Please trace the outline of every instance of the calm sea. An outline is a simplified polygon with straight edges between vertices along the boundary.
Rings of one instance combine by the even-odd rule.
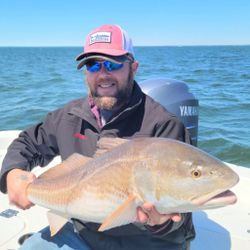
[[[140,81],[155,78],[170,78],[185,81],[188,85],[191,91],[199,101],[200,106],[198,146],[209,153],[225,161],[243,166],[250,167],[250,46],[197,46],[193,47],[135,47],[136,59],[141,63],[136,79]],[[23,129],[42,120],[47,112],[61,106],[68,101],[86,95],[86,90],[82,72],[76,70],[75,56],[81,52],[81,48],[72,47],[62,48],[5,48],[0,48],[0,130]]]

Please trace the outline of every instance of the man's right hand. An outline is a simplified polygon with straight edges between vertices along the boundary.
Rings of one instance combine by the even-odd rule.
[[[29,184],[33,182],[36,177],[33,173],[19,169],[12,169],[7,175],[7,190],[9,198],[10,203],[13,204],[22,209],[27,209],[34,205],[28,200],[27,195],[27,188]]]

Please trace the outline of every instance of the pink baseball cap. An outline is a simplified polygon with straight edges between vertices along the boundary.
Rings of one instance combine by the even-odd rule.
[[[83,60],[79,64],[77,68],[79,69],[84,66],[87,60],[91,58],[101,58],[106,59],[112,57],[114,62],[116,57],[120,57],[126,55],[130,56],[134,60],[134,54],[132,41],[128,35],[126,31],[123,30],[120,26],[116,25],[104,25],[97,28],[90,32],[87,36],[84,48],[84,52],[83,52],[76,57],[77,61]]]

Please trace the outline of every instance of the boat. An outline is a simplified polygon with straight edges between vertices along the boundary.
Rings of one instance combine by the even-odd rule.
[[[250,250],[250,201],[249,197],[250,189],[250,168],[240,166],[226,163],[231,168],[239,175],[240,179],[239,183],[231,189],[236,195],[238,199],[236,204],[225,207],[210,210],[198,211],[193,213],[193,218],[196,231],[196,237],[191,243],[191,250]],[[17,249],[27,237],[48,225],[46,214],[47,209],[37,206],[37,205],[27,210],[22,210],[10,204],[7,195],[0,193],[0,236],[0,250],[4,250]],[[159,97],[158,101],[168,108],[172,112],[176,113],[190,131],[193,141],[197,142],[198,121],[196,107],[198,103],[190,93],[183,94],[181,99],[173,93],[182,91],[186,92],[188,90],[183,82],[165,80],[165,79],[152,81],[154,82],[144,82],[144,91],[156,99]],[[11,130],[9,131],[0,131],[0,166],[2,165],[2,161],[9,145],[18,135],[21,132],[17,130]],[[37,167],[32,171],[38,176],[38,175],[57,164],[61,161],[60,157],[56,157],[49,165],[43,168]],[[164,92],[171,91],[171,95],[175,101],[178,100],[178,103],[169,103],[164,105],[165,98],[160,94]],[[179,107],[187,107],[184,116],[185,120],[178,112],[182,109],[176,109],[176,105]],[[155,86],[153,90],[151,86]],[[193,115],[194,119],[190,119]]]
[[[237,196],[238,200],[236,204],[221,208],[210,210],[195,212],[193,214],[194,223],[196,230],[196,237],[191,244],[191,250],[250,250],[250,201],[249,197],[250,189],[250,169],[244,167],[231,164],[227,164],[240,176],[240,181],[232,190]],[[22,210],[10,204],[9,203],[7,195],[0,193],[0,236],[0,250],[4,250],[17,249],[23,241],[33,233],[38,231],[48,225],[46,214],[47,209],[37,206],[37,205],[27,210]],[[0,165],[10,143],[17,137],[20,131],[15,130],[11,131],[0,131]],[[32,171],[37,175],[38,175],[60,162],[60,157],[56,157],[49,165],[44,168],[37,167]]]

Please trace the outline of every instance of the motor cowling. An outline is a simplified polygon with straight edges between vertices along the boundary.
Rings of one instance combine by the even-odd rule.
[[[188,86],[185,82],[177,80],[169,79],[149,79],[151,80],[140,81],[139,84],[143,91],[145,93],[151,97],[163,106],[170,112],[176,115],[183,123],[191,135],[192,143],[195,146],[197,146],[198,134],[198,129],[199,107],[199,103],[193,94],[189,92]]]

